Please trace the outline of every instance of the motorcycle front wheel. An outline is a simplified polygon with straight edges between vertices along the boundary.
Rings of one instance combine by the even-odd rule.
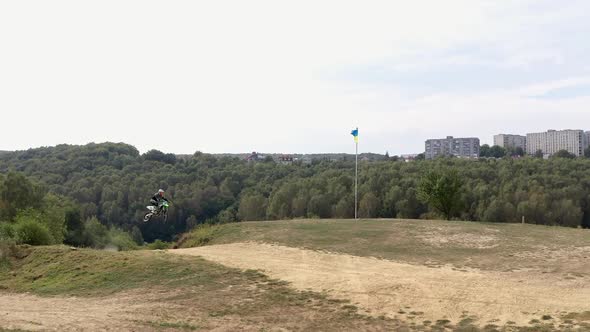
[[[151,219],[152,215],[151,211],[150,213],[147,213],[144,215],[143,222],[147,222]]]

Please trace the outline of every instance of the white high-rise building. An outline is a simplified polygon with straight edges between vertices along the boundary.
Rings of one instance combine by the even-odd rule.
[[[515,149],[519,147],[524,151],[526,151],[526,136],[519,135],[505,134],[499,134],[494,136],[494,145],[502,147],[506,149]]]
[[[561,150],[565,150],[577,156],[582,156],[585,149],[588,145],[587,135],[581,130],[548,130],[550,131],[539,133],[529,133],[526,137],[526,153],[532,155],[538,151],[542,151],[544,155],[552,155]]]

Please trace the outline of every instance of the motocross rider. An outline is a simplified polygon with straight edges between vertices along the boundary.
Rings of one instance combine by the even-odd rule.
[[[164,196],[164,191],[163,189],[159,189],[157,193],[156,192],[150,200],[150,203],[157,208],[160,209],[161,205],[162,202],[164,201],[168,202],[168,201]]]

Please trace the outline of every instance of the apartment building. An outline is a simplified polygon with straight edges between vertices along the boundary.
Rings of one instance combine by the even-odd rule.
[[[511,149],[522,148],[526,152],[526,136],[519,135],[505,134],[499,134],[494,136],[494,145],[502,147],[506,149]]]
[[[448,136],[443,139],[430,139],[425,142],[425,159],[433,159],[442,156],[452,156],[468,158],[475,158],[479,157],[480,149],[480,142],[479,138],[455,138],[452,136]]]
[[[526,137],[526,152],[531,155],[540,150],[545,155],[549,156],[561,150],[565,150],[577,156],[582,156],[585,148],[587,147],[589,142],[587,133],[582,130],[571,130],[550,130],[546,132],[536,133],[529,133]]]

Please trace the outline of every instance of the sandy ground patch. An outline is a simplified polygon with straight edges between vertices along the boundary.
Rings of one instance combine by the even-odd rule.
[[[494,248],[498,246],[498,238],[494,235],[481,235],[465,233],[466,234],[443,234],[430,232],[423,235],[418,236],[418,239],[426,243],[435,247],[442,247],[450,245],[457,247],[484,249]]]
[[[565,279],[555,274],[540,274],[536,272],[493,272],[470,269],[457,270],[450,267],[434,268],[400,263],[372,258],[321,252],[267,244],[247,243],[229,244],[167,251],[172,254],[195,255],[232,267],[244,269],[259,269],[271,277],[288,281],[295,287],[302,290],[325,291],[336,297],[349,299],[372,315],[382,315],[415,321],[448,319],[455,323],[468,316],[475,316],[481,326],[491,322],[501,324],[511,321],[524,326],[532,319],[539,319],[542,314],[556,317],[565,312],[582,312],[590,310],[590,281],[586,278]]]
[[[127,293],[122,293],[106,298],[48,297],[43,297],[27,294],[0,293],[0,327],[12,329],[22,329],[36,331],[135,331],[146,330],[146,326],[138,327],[136,321],[148,321],[153,319],[153,312],[158,311],[160,304],[150,300],[150,296],[145,294]]]

